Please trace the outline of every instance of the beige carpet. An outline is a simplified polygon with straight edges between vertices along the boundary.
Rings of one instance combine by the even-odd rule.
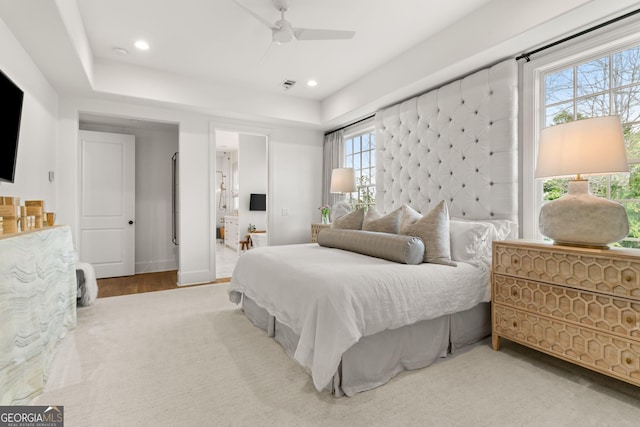
[[[401,374],[382,387],[347,398],[336,399],[325,393],[316,392],[308,375],[286,355],[278,344],[250,323],[236,307],[227,301],[225,285],[211,285],[150,293],[99,299],[94,306],[78,309],[78,328],[67,335],[59,347],[45,392],[31,403],[41,405],[64,405],[66,426],[266,426],[342,425],[355,426],[631,426],[640,424],[640,389],[507,342],[499,353],[492,351],[487,340],[427,368]]]

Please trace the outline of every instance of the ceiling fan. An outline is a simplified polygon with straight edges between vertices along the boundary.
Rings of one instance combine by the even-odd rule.
[[[350,39],[354,37],[356,31],[327,30],[321,29],[294,28],[289,21],[285,20],[285,13],[291,4],[291,0],[272,0],[273,5],[281,14],[281,18],[273,24],[244,5],[237,0],[233,0],[235,3],[268,27],[272,32],[272,37],[273,41],[279,44],[288,43],[295,39],[300,41],[315,40],[333,40]]]

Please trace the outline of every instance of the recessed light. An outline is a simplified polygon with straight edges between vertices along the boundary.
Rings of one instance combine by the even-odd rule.
[[[119,47],[113,47],[113,49],[112,49],[116,54],[121,55],[126,55],[129,53],[126,49]]]
[[[137,40],[134,45],[139,49],[142,50],[148,50],[150,46],[149,45],[146,41],[142,40]]]
[[[310,87],[314,87],[318,85],[317,81],[313,80],[309,80],[307,83],[307,85]]]

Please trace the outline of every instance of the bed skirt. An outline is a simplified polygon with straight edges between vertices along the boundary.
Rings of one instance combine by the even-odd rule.
[[[490,310],[490,303],[480,303],[474,308],[461,312],[415,323],[393,330],[385,330],[373,335],[363,337],[343,354],[340,365],[333,378],[328,391],[337,397],[344,395],[351,396],[359,392],[371,389],[386,383],[397,374],[403,371],[423,368],[467,345],[474,343],[486,337],[491,333]],[[299,337],[287,326],[281,323],[247,296],[243,294],[242,308],[247,318],[256,326],[264,330],[278,342],[292,359],[297,347]]]

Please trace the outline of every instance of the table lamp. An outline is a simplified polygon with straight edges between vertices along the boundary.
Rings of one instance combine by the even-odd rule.
[[[540,136],[535,178],[544,178],[577,176],[569,182],[569,190],[566,195],[542,206],[539,218],[539,226],[541,234],[553,240],[556,244],[602,248],[608,248],[609,244],[620,240],[628,235],[629,225],[626,211],[621,204],[592,195],[589,190],[588,180],[582,175],[598,175],[627,172],[629,171],[621,123],[618,116],[606,116],[575,121],[549,127],[542,130]]]
[[[356,191],[354,172],[354,168],[337,168],[332,170],[330,189],[330,193],[350,193]]]
[[[330,193],[338,193],[342,194],[349,193],[356,191],[354,168],[336,168],[332,170],[330,188]],[[340,200],[332,206],[332,219],[342,216],[350,212],[352,208],[350,202]]]

